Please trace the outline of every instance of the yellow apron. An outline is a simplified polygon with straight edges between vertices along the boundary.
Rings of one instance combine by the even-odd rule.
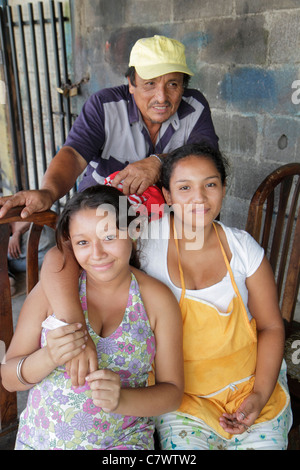
[[[177,249],[182,291],[180,302],[183,321],[183,342],[185,387],[183,401],[178,411],[185,415],[189,415],[204,422],[223,438],[229,439],[233,436],[223,430],[218,421],[223,412],[230,413],[235,412],[247,396],[251,394],[254,385],[257,354],[257,341],[256,326],[254,318],[250,322],[243,301],[236,285],[230,265],[214,224],[224,259],[235,293],[227,312],[221,312],[212,304],[186,294],[184,278],[179,256],[178,241],[175,235],[175,242]],[[272,420],[285,409],[289,401],[288,394],[278,382],[268,402],[255,423]]]

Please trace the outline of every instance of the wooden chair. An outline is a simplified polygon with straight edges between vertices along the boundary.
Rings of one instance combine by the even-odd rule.
[[[17,221],[25,221],[20,217],[20,213],[23,207],[16,207],[11,209],[5,217],[0,220],[0,338],[2,349],[7,350],[13,335],[13,323],[12,306],[7,261],[8,245],[10,234],[10,223]],[[50,210],[43,212],[34,214],[28,217],[26,221],[32,222],[29,231],[27,246],[26,289],[27,295],[37,282],[39,277],[38,260],[38,248],[40,235],[44,225],[48,226],[55,229],[57,220],[57,214]],[[8,392],[4,389],[0,379],[0,437],[13,431],[17,428],[18,423],[17,402],[17,394]]]
[[[300,217],[299,210],[300,200],[299,196],[300,186],[300,163],[290,163],[280,167],[267,176],[259,186],[252,198],[249,209],[246,229],[264,249],[272,267],[277,285],[280,306],[286,329],[286,351],[285,356],[288,367],[288,379],[294,419],[293,427],[289,437],[300,450],[300,435],[299,431],[300,421],[300,366],[293,365],[292,350],[288,347],[290,339],[300,339],[300,323],[294,321],[294,314],[299,290],[300,272]],[[292,374],[296,368],[299,373],[299,379]]]

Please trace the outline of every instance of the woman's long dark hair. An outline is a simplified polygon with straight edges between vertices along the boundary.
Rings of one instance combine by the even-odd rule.
[[[70,220],[72,216],[82,209],[96,209],[102,205],[108,206],[115,210],[116,218],[116,225],[119,230],[128,229],[130,223],[136,219],[137,215],[129,215],[130,204],[126,196],[117,189],[113,187],[104,185],[95,185],[75,194],[72,198],[68,200],[64,209],[61,214],[57,225],[56,234],[56,241],[58,249],[64,254],[64,247],[70,238],[69,230]],[[133,267],[139,268],[140,264],[138,254],[135,245],[133,244],[130,263]],[[120,213],[120,208],[126,208],[127,214]],[[121,207],[120,198],[125,198]]]
[[[223,186],[226,180],[227,175],[228,163],[226,159],[219,150],[214,148],[210,146],[205,143],[194,143],[192,144],[187,144],[175,150],[170,153],[164,158],[162,167],[161,176],[161,183],[163,187],[169,191],[169,185],[172,174],[175,167],[177,163],[181,160],[190,156],[195,156],[204,157],[212,161],[220,175]]]

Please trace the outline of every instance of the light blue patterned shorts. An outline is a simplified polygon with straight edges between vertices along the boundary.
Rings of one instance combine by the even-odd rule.
[[[269,422],[262,423],[252,428],[250,433],[247,432],[233,436],[231,440],[223,439],[213,432],[212,428],[189,417],[181,415],[178,413],[170,413],[157,417],[155,421],[157,431],[159,436],[160,446],[162,450],[286,450],[288,443],[288,434],[292,424],[292,413],[290,403],[285,411],[276,419]],[[285,365],[284,363],[280,375],[279,380],[287,389]]]
[[[230,440],[223,439],[216,434],[207,426],[187,417],[174,413],[170,413],[159,417],[156,421],[156,428],[159,436],[160,444],[162,450],[286,450],[288,442],[288,433],[291,423],[291,412],[289,407],[278,419],[268,423],[264,423],[258,426],[249,433],[246,432],[235,436]]]

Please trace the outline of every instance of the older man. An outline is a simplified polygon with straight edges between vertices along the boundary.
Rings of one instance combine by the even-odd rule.
[[[205,141],[214,147],[218,147],[218,139],[215,132],[208,103],[199,91],[186,88],[192,72],[187,68],[184,45],[176,40],[161,36],[139,39],[132,49],[127,73],[128,85],[100,90],[88,99],[73,126],[64,145],[51,162],[44,176],[41,189],[22,191],[13,196],[0,198],[0,217],[4,215],[11,206],[26,205],[21,215],[25,217],[32,213],[50,208],[55,201],[66,194],[73,186],[78,177],[84,172],[79,190],[95,184],[104,182],[104,178],[114,172],[119,171],[112,184],[116,186],[123,181],[123,191],[127,194],[142,193],[159,179],[161,160],[165,154],[186,143]]]

